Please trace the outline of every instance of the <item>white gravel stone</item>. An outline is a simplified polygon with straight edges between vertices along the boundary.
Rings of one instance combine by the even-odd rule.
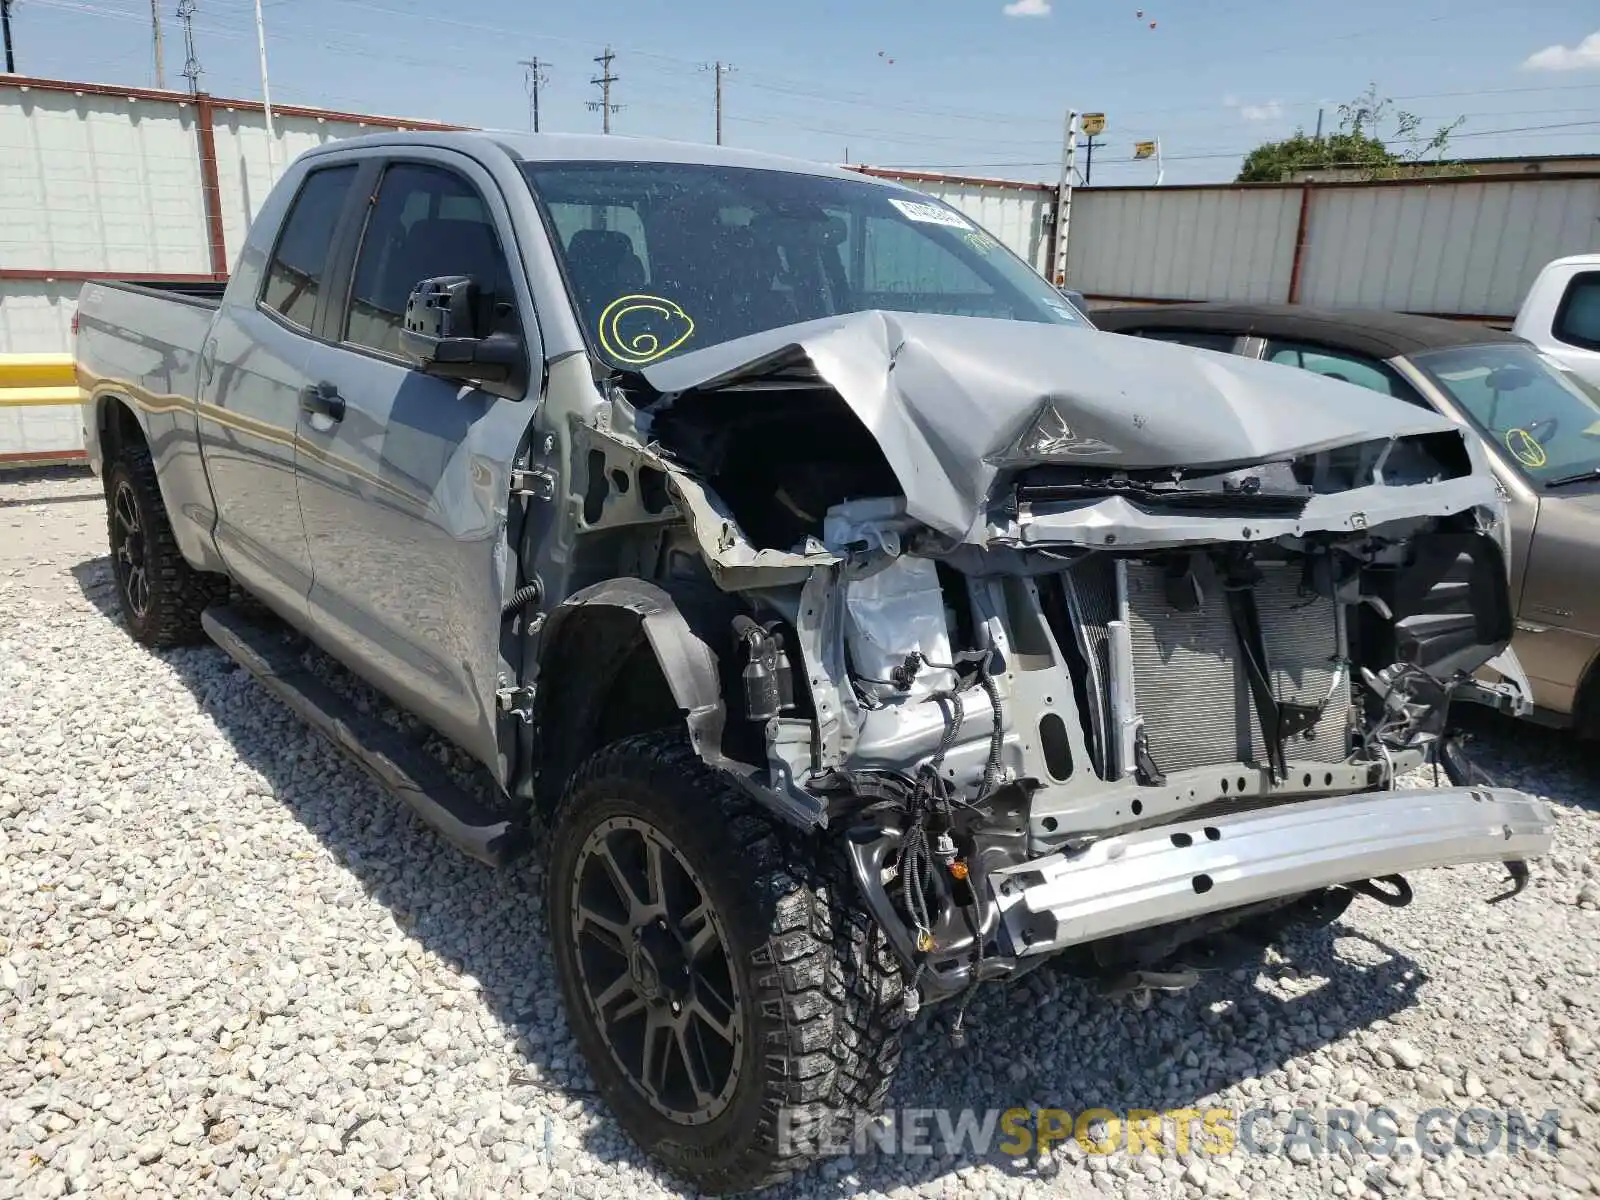
[[[1396,1065],[1407,1070],[1414,1070],[1421,1066],[1423,1061],[1423,1053],[1410,1043],[1401,1039],[1393,1039],[1384,1043],[1383,1049]]]
[[[540,861],[495,874],[451,851],[209,647],[150,654],[130,641],[113,615],[98,484],[84,476],[0,485],[0,863],[0,1196],[485,1196],[517,1193],[654,1199],[686,1193],[639,1154],[597,1102],[561,1015],[544,936]],[[1297,936],[1261,968],[1210,976],[1194,991],[1139,1007],[1103,1000],[1052,967],[973,1000],[967,1049],[951,1050],[938,1009],[919,1020],[889,1103],[910,1108],[1269,1108],[1281,1115],[1260,1141],[1277,1145],[1291,1110],[1386,1107],[1413,1116],[1433,1107],[1557,1108],[1570,1118],[1559,1151],[1393,1163],[1370,1152],[1264,1157],[1105,1159],[1069,1142],[1039,1167],[1030,1159],[862,1155],[777,1189],[778,1200],[982,1196],[1025,1198],[1340,1195],[1580,1195],[1600,1180],[1600,920],[1584,895],[1600,885],[1600,762],[1565,736],[1497,720],[1474,720],[1477,759],[1502,782],[1549,796],[1559,817],[1556,848],[1519,899],[1489,907],[1504,873],[1482,865],[1418,874],[1407,910],[1359,901],[1329,930]],[[404,728],[416,727],[368,694],[363,700]]]

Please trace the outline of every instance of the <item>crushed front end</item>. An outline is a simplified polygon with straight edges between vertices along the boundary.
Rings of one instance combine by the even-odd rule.
[[[1505,861],[1519,891],[1529,858],[1549,848],[1551,816],[1540,800],[1493,785],[1469,763],[1448,719],[1452,700],[1516,709],[1527,703],[1514,684],[1483,683],[1480,668],[1504,658],[1512,627],[1500,499],[1472,441],[1440,420],[1341,385],[1165,347],[1126,350],[1091,332],[1014,348],[1010,359],[1065,372],[1049,355],[1067,354],[1080,383],[1073,389],[987,368],[959,373],[948,364],[1007,357],[1000,341],[1041,335],[866,313],[719,370],[691,364],[653,379],[656,405],[644,423],[716,582],[745,605],[729,640],[740,689],[723,745],[758,767],[750,779],[790,812],[810,812],[845,851],[863,898],[908,966],[907,1006],[970,994],[971,987],[1065,952],[1097,976],[1136,987],[1182,986],[1196,967],[1270,940],[1294,923],[1327,923],[1359,895],[1404,904],[1407,872],[1473,861]],[[736,408],[758,428],[790,411],[842,415],[836,461],[808,473],[773,457],[758,489],[736,487],[759,439],[732,451],[722,442]],[[1202,390],[1145,408],[1126,391],[1199,377]],[[850,465],[852,417],[882,451],[882,462]],[[1407,788],[1403,776],[1430,765],[1452,786]],[[782,530],[752,548],[741,532],[762,525]],[[1179,431],[1164,449],[1150,426],[1168,419]],[[1321,406],[1344,404],[1341,426]]]

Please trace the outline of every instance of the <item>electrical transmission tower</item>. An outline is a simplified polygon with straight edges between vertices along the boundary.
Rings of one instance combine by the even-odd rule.
[[[622,106],[611,102],[611,85],[619,81],[619,77],[611,74],[611,64],[616,56],[608,45],[603,54],[592,60],[601,66],[601,74],[591,80],[592,84],[601,87],[601,100],[587,102],[588,109],[601,111],[603,119],[603,133],[610,134],[610,118],[612,114],[621,111]]]
[[[542,86],[548,82],[548,76],[537,58],[518,61],[524,68],[524,84],[529,98],[531,130],[537,134],[540,130],[540,120],[539,97]]]
[[[183,26],[186,60],[182,74],[189,82],[190,94],[199,94],[199,79],[203,71],[197,56],[194,41],[193,20],[196,9],[196,0],[178,0],[177,15]]]
[[[718,145],[723,144],[723,78],[737,69],[720,61],[713,64],[704,64],[701,69],[715,72],[715,140]]]

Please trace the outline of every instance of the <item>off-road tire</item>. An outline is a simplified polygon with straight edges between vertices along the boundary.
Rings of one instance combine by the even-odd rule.
[[[904,1023],[900,966],[882,933],[860,905],[840,852],[769,817],[727,776],[704,765],[679,731],[635,735],[602,748],[572,776],[555,815],[547,880],[549,924],[558,979],[570,1025],[603,1098],[631,1137],[670,1171],[712,1193],[742,1191],[785,1180],[806,1167],[830,1138],[848,1137],[860,1119],[880,1110],[899,1059]],[[586,1000],[569,904],[581,849],[592,829],[617,816],[642,818],[663,832],[703,881],[723,926],[729,961],[739,971],[743,1029],[742,1070],[726,1109],[702,1125],[681,1124],[652,1107],[613,1058]]]
[[[226,601],[230,584],[226,577],[194,569],[179,551],[160,493],[154,464],[147,447],[125,446],[106,470],[105,483],[111,563],[118,601],[131,636],[142,644],[160,649],[204,640],[200,617],[205,607]],[[117,507],[119,495],[130,497],[139,527],[140,555],[148,593],[142,606],[130,595],[130,576],[118,553],[126,534],[120,526]]]

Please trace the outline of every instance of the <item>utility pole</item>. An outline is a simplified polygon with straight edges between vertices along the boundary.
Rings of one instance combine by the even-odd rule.
[[[156,88],[165,90],[164,55],[163,38],[159,10],[159,0],[151,0],[151,14]]]
[[[3,28],[3,36],[6,73],[16,74],[16,70],[13,49],[11,21],[12,0],[0,0],[0,28]]]
[[[1324,110],[1319,107],[1315,137],[1319,143],[1322,139],[1323,124],[1324,114]]]
[[[603,133],[610,134],[610,118],[613,113],[620,111],[622,106],[612,103],[610,97],[612,84],[618,82],[619,78],[611,73],[611,64],[616,56],[607,44],[603,54],[592,60],[601,66],[601,75],[592,79],[591,83],[601,88],[602,100],[587,102],[587,107],[592,111],[597,109],[602,112],[603,124]]]
[[[723,144],[723,79],[725,75],[732,72],[735,68],[730,64],[725,64],[719,61],[713,65],[703,66],[701,70],[713,70],[715,74],[715,140],[718,145]]]
[[[263,105],[267,137],[267,151],[269,182],[276,183],[276,161],[275,134],[268,76],[268,68],[261,0],[255,0],[254,12],[263,95]]]
[[[1104,113],[1097,112],[1083,114],[1080,127],[1086,139],[1085,169],[1083,175],[1083,184],[1086,188],[1091,185],[1093,151],[1097,143],[1096,138],[1106,130],[1106,119]]]
[[[525,70],[524,81],[530,104],[530,128],[537,134],[540,130],[539,94],[542,86],[548,80],[538,59],[535,57],[527,60],[518,60]]]
[[[183,26],[186,57],[185,64],[182,74],[189,82],[189,90],[191,94],[199,94],[199,78],[203,71],[196,53],[193,32],[193,19],[196,9],[196,0],[178,0],[177,15]]]

